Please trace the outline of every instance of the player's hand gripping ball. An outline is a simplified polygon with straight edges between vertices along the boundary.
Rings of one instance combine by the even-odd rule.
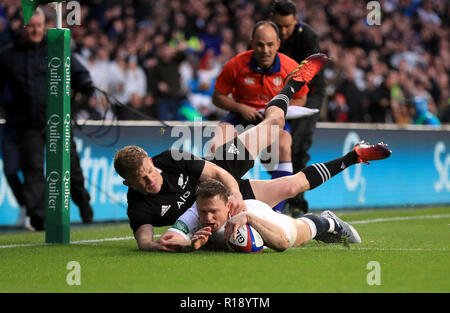
[[[240,227],[237,231],[236,239],[233,239],[233,233],[228,240],[227,243],[228,248],[232,251],[244,253],[259,253],[263,250],[264,242],[260,234],[250,225],[246,224],[246,225]]]

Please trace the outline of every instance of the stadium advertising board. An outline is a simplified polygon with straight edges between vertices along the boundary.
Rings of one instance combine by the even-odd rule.
[[[358,142],[363,139],[372,143],[382,141],[388,144],[393,153],[389,159],[374,162],[370,165],[356,165],[351,167],[316,189],[305,193],[312,210],[328,209],[390,207],[409,207],[414,206],[450,204],[450,131],[434,129],[400,129],[362,125],[318,124],[310,151],[311,159],[309,163],[325,162],[340,156],[349,151]],[[84,134],[74,130],[78,150],[87,188],[90,193],[96,221],[126,219],[126,195],[127,189],[122,183],[122,179],[114,172],[113,159],[115,151],[126,145],[132,144],[141,146],[148,151],[149,155],[154,155],[170,148],[182,148],[198,155],[204,154],[214,126],[210,124],[204,124],[197,129],[186,124],[182,132],[177,128],[164,127],[156,123],[131,123],[129,127],[124,125],[107,127],[99,131],[99,126],[84,126]],[[3,162],[0,158],[0,226],[15,225],[19,214],[19,207],[6,181],[3,171]],[[270,177],[262,165],[257,160],[255,168],[246,174],[246,178],[266,179]],[[70,216],[72,223],[81,221],[77,206],[72,203]],[[92,134],[104,133],[93,140]],[[4,126],[0,125],[0,140]]]

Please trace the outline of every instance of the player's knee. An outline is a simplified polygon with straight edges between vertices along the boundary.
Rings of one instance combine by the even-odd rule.
[[[278,126],[281,128],[283,128],[285,124],[285,119],[283,114],[272,114],[268,116],[266,114],[265,122],[270,125],[273,126]]]

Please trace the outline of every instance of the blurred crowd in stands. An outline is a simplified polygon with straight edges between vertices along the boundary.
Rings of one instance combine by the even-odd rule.
[[[109,102],[100,94],[89,99],[87,105],[76,113],[78,119],[135,119],[192,120],[198,117],[208,120],[219,120],[225,113],[210,103],[215,79],[226,62],[236,54],[248,49],[250,30],[257,21],[270,18],[271,0],[85,0],[81,2],[81,25],[71,25],[74,53],[90,71],[95,86],[112,96]],[[327,84],[326,97],[322,107],[320,121],[413,124],[431,124],[450,123],[450,101],[449,86],[450,64],[450,5],[448,0],[380,0],[379,25],[369,25],[367,17],[373,10],[367,9],[365,0],[296,0],[300,20],[312,26],[321,38],[321,49],[332,59],[324,70]],[[0,49],[10,42],[21,26],[21,4],[19,0],[0,0]],[[44,5],[50,26],[54,25],[54,10]],[[114,110],[110,110],[110,102],[120,103]]]

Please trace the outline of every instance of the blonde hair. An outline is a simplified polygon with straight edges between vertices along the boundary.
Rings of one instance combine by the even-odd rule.
[[[131,145],[124,147],[116,152],[114,158],[114,167],[116,171],[122,178],[126,179],[131,174],[138,170],[140,166],[142,166],[144,159],[148,157],[147,152],[140,147]]]

